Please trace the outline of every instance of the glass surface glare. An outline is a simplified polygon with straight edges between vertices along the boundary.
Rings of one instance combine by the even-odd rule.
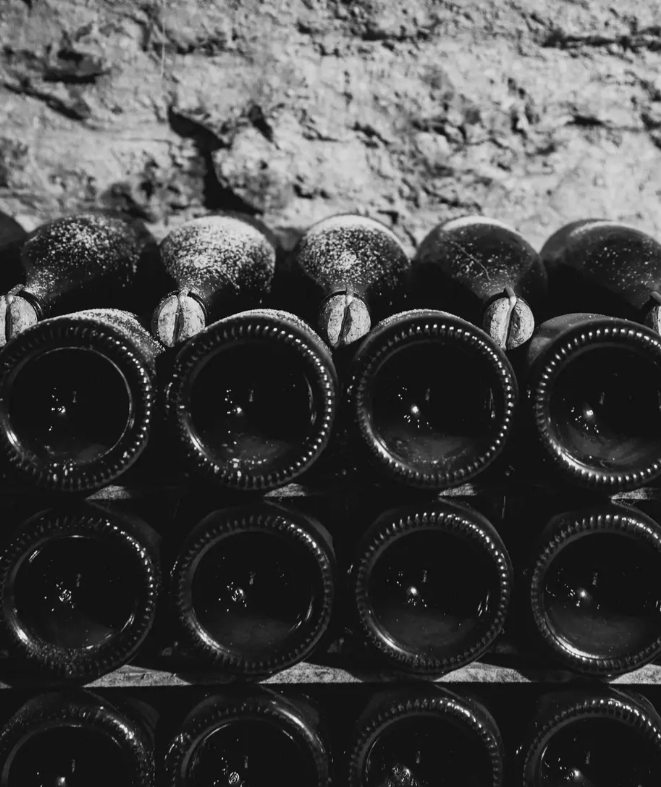
[[[215,461],[235,471],[260,473],[284,466],[300,453],[317,418],[317,406],[304,363],[294,349],[277,345],[257,342],[245,342],[221,351],[212,357],[201,367],[192,384],[190,396],[190,412],[193,431],[204,448]]]
[[[419,468],[423,472],[432,472],[459,465],[486,452],[492,446],[503,410],[502,396],[498,396],[499,384],[495,372],[484,359],[457,346],[434,341],[403,347],[387,358],[376,374],[374,380],[371,407],[373,426],[377,437],[390,454],[403,463]]]
[[[115,446],[121,438],[131,419],[131,395],[126,381],[115,365],[96,351],[78,348],[64,348],[47,351],[30,360],[18,371],[11,387],[8,404],[11,426],[20,443],[41,460],[67,462],[80,465],[96,460]]]

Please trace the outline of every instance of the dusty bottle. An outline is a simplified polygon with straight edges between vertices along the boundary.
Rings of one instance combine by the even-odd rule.
[[[165,392],[165,408],[174,443],[180,450],[184,463],[193,473],[229,488],[253,490],[269,489],[289,482],[312,465],[327,445],[336,411],[338,383],[329,348],[307,324],[290,313],[269,309],[253,309],[224,317],[199,330],[207,318],[200,288],[195,292],[179,293],[162,303],[153,322],[161,338],[165,332],[188,338],[175,356]],[[187,223],[162,242],[163,259],[171,270],[204,271],[206,285],[212,293],[218,291],[226,314],[248,289],[253,295],[268,294],[275,263],[275,251],[266,237],[253,226],[234,218],[215,216]]]
[[[322,525],[310,518],[273,505],[263,504],[217,511],[205,517],[189,535],[181,549],[172,572],[171,583],[175,616],[187,642],[201,657],[226,671],[242,674],[266,674],[289,666],[306,658],[318,644],[329,626],[335,591],[335,560],[331,537]]]
[[[41,672],[62,681],[88,681],[113,670],[132,659],[144,641],[153,624],[160,585],[158,536],[145,522],[98,505],[87,504],[43,511],[29,518],[7,539],[0,555],[0,593],[2,600],[0,629],[8,650],[30,670]]]
[[[526,573],[529,610],[541,643],[557,661],[575,671],[587,674],[612,676],[633,670],[651,661],[661,653],[661,525],[633,507],[611,504],[565,512],[554,517],[547,524],[534,547]]]
[[[604,687],[593,686],[590,690],[577,689],[549,694],[541,699],[527,729],[527,733],[517,752],[517,787],[564,787],[569,784],[584,787],[600,787],[607,785],[622,787],[653,787],[661,782],[661,718],[648,700],[640,695]]]
[[[563,227],[551,236],[541,249],[541,255],[549,275],[551,306],[554,314],[578,312],[592,312],[627,319],[646,324],[658,332],[661,322],[659,315],[661,307],[661,244],[644,232],[622,223],[600,219],[588,219],[574,222]]]
[[[0,731],[0,786],[5,787],[87,787],[93,784],[99,787],[155,787],[154,734],[155,715],[152,709],[141,703],[125,699],[120,703],[110,701],[90,692],[76,691],[38,696],[29,700]]]
[[[20,261],[20,250],[28,234],[18,222],[7,214],[0,212],[0,291],[5,292],[21,282],[23,278],[23,271]]]
[[[0,346],[41,319],[84,309],[111,308],[134,310],[140,307],[135,298],[137,293],[143,294],[144,282],[151,272],[153,257],[149,248],[151,236],[136,225],[118,216],[95,212],[88,212],[53,220],[37,228],[21,246],[22,280],[0,298]]]
[[[130,313],[112,309],[84,311],[46,319],[24,330],[0,351],[0,450],[20,480],[42,488],[64,492],[79,492],[93,490],[113,481],[134,464],[147,445],[155,402],[156,359],[163,349]]]
[[[457,695],[439,686],[415,686],[378,692],[371,700],[357,722],[348,756],[348,782],[349,787],[478,787],[501,787],[503,779],[504,748],[498,727],[488,709],[472,698]]]
[[[302,696],[291,697],[263,689],[226,689],[223,693],[204,700],[189,713],[167,751],[165,763],[165,784],[169,787],[209,787],[214,784],[260,787],[281,784],[290,787],[327,787],[330,783],[330,753],[325,731],[317,708]]]
[[[531,422],[529,432],[538,446],[537,452],[558,477],[577,485],[600,490],[609,494],[634,488],[650,482],[661,474],[661,338],[649,328],[623,319],[588,313],[577,313],[555,317],[540,325],[526,350],[528,416]]]
[[[506,548],[492,524],[478,512],[453,503],[437,502],[428,505],[398,509],[385,513],[374,522],[360,542],[350,574],[350,594],[359,633],[380,656],[399,668],[411,672],[436,674],[458,668],[476,659],[490,647],[502,630],[511,595],[512,567]]]
[[[293,273],[301,278],[307,286],[301,298],[300,307],[305,316],[316,321],[321,336],[334,349],[348,345],[360,339],[368,333],[373,322],[398,311],[409,285],[410,260],[397,236],[379,221],[353,214],[339,214],[318,222],[308,229],[298,243],[292,254]]]
[[[475,324],[481,325],[497,346],[505,350],[512,350],[528,341],[535,329],[534,311],[543,304],[547,293],[547,275],[540,256],[528,242],[514,229],[496,220],[480,216],[466,216],[439,224],[421,242],[413,262],[414,294],[418,305],[425,308],[436,308],[456,314]]]
[[[270,293],[275,269],[276,252],[274,239],[253,223],[236,215],[223,214],[197,218],[187,222],[169,233],[159,246],[163,268],[177,288],[164,297],[154,312],[152,326],[153,335],[167,347],[177,346],[201,331],[206,325],[225,315],[261,305]]]
[[[493,463],[502,452],[510,436],[518,397],[518,389],[514,371],[504,352],[480,329],[463,319],[444,312],[414,310],[400,313],[379,323],[358,348],[350,367],[346,388],[348,417],[352,423],[357,448],[377,472],[407,485],[424,488],[445,489],[471,480]]]

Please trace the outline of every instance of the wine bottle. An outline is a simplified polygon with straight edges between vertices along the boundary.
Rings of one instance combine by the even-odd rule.
[[[191,220],[170,232],[162,242],[160,248],[163,267],[176,286],[176,290],[166,295],[154,312],[152,330],[156,338],[167,347],[179,345],[196,334],[226,311],[237,312],[260,305],[270,293],[275,270],[276,252],[274,239],[253,222],[235,215],[212,215]]]
[[[5,292],[22,281],[23,277],[23,271],[20,261],[20,250],[28,235],[24,228],[12,217],[0,211],[0,291]],[[0,323],[3,323],[3,316],[0,312]]]
[[[317,708],[302,696],[286,697],[275,692],[257,688],[234,691],[228,688],[221,694],[207,698],[196,706],[185,719],[178,733],[167,749],[165,763],[165,784],[169,787],[210,787],[215,784],[258,787],[280,784],[290,787],[327,787],[330,783],[330,754],[326,734]]]
[[[538,452],[557,476],[576,485],[608,493],[629,490],[650,482],[661,474],[661,338],[649,328],[623,319],[586,313],[577,313],[555,317],[540,325],[526,350],[528,415],[531,422],[529,431],[539,448]]]
[[[182,546],[172,572],[172,595],[177,621],[186,641],[201,658],[226,671],[242,674],[266,674],[292,665],[306,658],[316,647],[329,626],[335,591],[335,560],[330,536],[323,526],[310,518],[274,505],[262,504],[215,511],[204,518],[192,531]]]
[[[661,244],[644,232],[623,223],[599,219],[590,219],[573,222],[563,227],[547,240],[540,252],[549,274],[550,290],[550,301],[554,314],[578,312],[591,312],[628,319],[646,324],[658,331],[660,325],[661,283]]]
[[[428,685],[380,691],[374,696],[358,720],[348,754],[348,787],[486,787],[501,787],[503,780],[504,749],[499,730],[490,712],[477,700],[455,694],[439,686]]]
[[[6,541],[0,554],[0,595],[2,599],[0,630],[9,650],[29,670],[40,672],[62,681],[88,681],[113,670],[132,659],[144,641],[153,623],[160,585],[160,573],[157,536],[145,522],[91,503],[51,509],[33,515],[17,528]]]
[[[542,305],[547,293],[547,275],[540,256],[519,232],[499,221],[481,216],[466,216],[438,224],[422,241],[413,262],[414,290],[419,306],[449,311],[482,326],[497,346],[505,350],[512,350],[528,341],[533,334],[535,321],[533,309]]]
[[[151,708],[133,701],[113,702],[85,690],[64,693],[52,693],[34,697],[21,707],[0,732],[0,784],[4,787],[87,787],[93,784],[102,787],[120,785],[127,787],[155,787],[154,743],[153,732],[156,716]]]
[[[134,315],[114,309],[97,309],[46,319],[26,329],[0,350],[0,451],[19,479],[41,488],[64,492],[90,491],[113,481],[134,464],[147,445],[154,409],[156,360],[162,349],[142,327]]]
[[[303,279],[307,285],[300,307],[309,310],[311,320],[315,320],[322,338],[334,349],[356,342],[369,332],[374,318],[379,319],[392,315],[407,289],[410,270],[410,260],[397,236],[379,221],[354,214],[339,214],[320,221],[310,227],[299,241],[292,255],[293,274]]]
[[[502,452],[510,435],[518,397],[517,381],[511,365],[504,352],[480,329],[463,319],[447,313],[427,310],[412,310],[395,315],[380,322],[358,348],[349,370],[346,388],[348,418],[352,424],[357,448],[372,467],[385,476],[414,487],[445,489],[471,480],[493,463]]]
[[[524,787],[560,787],[566,785],[579,785],[583,787],[600,787],[613,784],[619,787],[654,787],[661,782],[661,718],[648,700],[640,695],[604,687],[593,686],[590,690],[581,689],[547,694],[539,701],[525,737],[517,752],[517,785]]]
[[[37,228],[22,245],[21,256],[25,279],[0,298],[0,345],[4,345],[12,338],[41,319],[83,309],[102,308],[136,308],[133,293],[136,284],[144,279],[141,268],[147,258],[145,254],[149,237],[134,224],[120,217],[102,213],[88,212],[53,220]]]
[[[542,532],[533,550],[526,573],[529,609],[540,642],[557,661],[575,671],[591,675],[613,676],[635,669],[651,661],[661,653],[661,525],[632,507],[610,503],[604,505],[564,512],[552,518]]]
[[[511,595],[512,567],[506,548],[492,524],[478,512],[453,503],[439,501],[423,506],[401,508],[384,513],[368,529],[360,543],[350,574],[350,592],[358,631],[373,650],[396,667],[411,672],[434,674],[450,671],[473,661],[489,648],[502,630]]]
[[[269,309],[253,309],[226,316],[200,330],[212,305],[225,310],[269,294],[275,263],[275,250],[268,237],[255,226],[234,217],[211,216],[185,225],[163,242],[163,260],[184,289],[162,302],[153,320],[154,331],[172,345],[165,333],[187,338],[175,356],[165,386],[165,412],[173,444],[187,469],[200,477],[233,489],[264,490],[287,483],[313,464],[328,443],[337,405],[337,375],[328,348],[308,325],[290,313]]]

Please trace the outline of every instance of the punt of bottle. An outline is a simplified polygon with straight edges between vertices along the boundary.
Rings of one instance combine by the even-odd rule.
[[[471,662],[488,649],[502,630],[511,594],[512,570],[509,556],[496,530],[482,515],[463,506],[438,502],[427,506],[390,511],[378,518],[360,543],[351,573],[351,596],[359,632],[370,646],[391,664],[408,671],[433,674],[452,670]]]
[[[165,783],[169,787],[212,787],[216,785],[263,787],[280,784],[290,787],[326,787],[330,786],[331,754],[324,727],[316,707],[303,697],[289,698],[272,691],[255,689],[225,692],[202,701],[190,712],[168,749],[165,762]]]
[[[529,607],[538,633],[547,650],[560,662],[574,671],[599,675],[615,675],[633,670],[651,661],[661,653],[661,527],[649,517],[633,508],[611,504],[559,514],[550,521],[538,540],[528,570]]]
[[[348,786],[353,787],[479,787],[501,787],[503,780],[504,749],[498,727],[488,710],[479,703],[466,697],[460,697],[443,688],[434,686],[426,688],[415,687],[377,691],[358,720],[347,756]]]
[[[504,352],[480,329],[460,318],[438,311],[412,310],[388,318],[375,327],[356,352],[347,383],[348,407],[355,425],[356,438],[371,461],[382,473],[405,484],[425,488],[444,489],[467,482],[484,470],[500,455],[510,435],[518,394],[517,382],[512,367]]]
[[[132,314],[105,308],[46,319],[30,327],[11,340],[0,352],[0,447],[7,461],[20,478],[45,489],[68,492],[90,491],[113,481],[134,464],[147,445],[153,413],[155,393],[155,362],[161,348],[140,325]]]
[[[175,438],[190,469],[204,478],[230,488],[254,490],[266,490],[289,482],[312,465],[329,442],[337,404],[338,383],[330,352],[318,336],[302,321],[290,314],[273,310],[252,310],[219,320],[200,332],[183,346],[175,360],[172,374],[166,385],[166,408]]]
[[[118,705],[89,692],[50,694],[32,698],[16,713],[0,732],[0,786],[5,787],[119,787],[156,787],[152,711],[137,703]]]
[[[661,337],[650,329],[622,319],[590,314],[571,314],[551,319],[541,325],[527,350],[528,376],[528,395],[535,433],[547,460],[562,477],[575,484],[611,493],[628,490],[650,482],[661,475]]]
[[[10,536],[0,555],[0,596],[2,603],[0,630],[11,653],[30,668],[67,681],[91,680],[128,662],[140,648],[153,624],[160,585],[160,574],[157,536],[144,522],[118,515],[89,503],[77,509],[43,511],[31,517]]]
[[[661,718],[646,698],[633,694],[606,688],[578,689],[560,692],[542,698],[529,725],[529,731],[518,751],[516,784],[522,787],[564,787],[571,784],[586,787],[600,787],[610,785],[621,787],[654,787],[661,782]]]
[[[330,536],[320,524],[307,517],[270,505],[256,505],[251,507],[220,510],[205,517],[191,533],[181,549],[172,573],[172,594],[175,618],[188,643],[201,658],[228,671],[241,674],[264,674],[285,668],[307,657],[319,643],[329,626],[335,591],[335,560]]]

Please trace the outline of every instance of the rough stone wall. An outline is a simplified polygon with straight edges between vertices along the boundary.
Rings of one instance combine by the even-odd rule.
[[[263,219],[289,244],[310,223],[338,211],[359,211],[389,223],[411,249],[437,221],[474,211],[515,224],[537,247],[558,226],[577,217],[617,217],[661,236],[661,3],[648,0],[179,0],[0,0],[0,207],[30,229],[49,217],[91,206],[117,206],[145,219],[158,238],[185,219],[223,208],[246,211]]]

